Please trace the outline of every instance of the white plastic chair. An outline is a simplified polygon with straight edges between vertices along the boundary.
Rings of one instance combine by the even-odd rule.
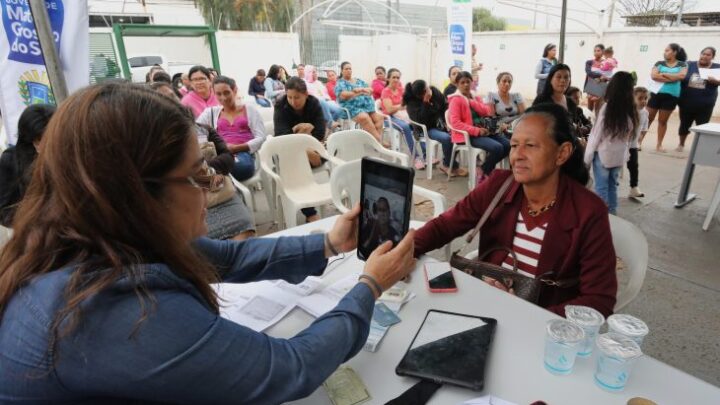
[[[371,134],[361,129],[353,129],[333,133],[328,138],[326,142],[328,153],[332,156],[344,161],[348,161],[357,160],[369,156],[377,157],[391,162],[398,163],[409,168],[410,162],[409,157],[405,154],[384,148]]]
[[[720,206],[720,180],[719,180],[715,190],[715,192],[705,218],[702,228],[704,231],[708,231],[711,222],[713,217],[717,211]]]
[[[409,123],[411,127],[419,129],[420,135],[415,144],[417,149],[418,142],[426,144],[426,158],[425,162],[426,166],[426,178],[431,181],[432,175],[433,162],[436,156],[442,156],[442,150],[440,142],[434,140],[429,137],[426,125],[410,120]]]
[[[470,138],[468,132],[456,129],[451,126],[449,118],[449,111],[445,111],[445,118],[446,124],[451,133],[454,131],[463,134],[465,140],[463,144],[453,143],[453,146],[450,159],[451,165],[454,161],[457,152],[465,152],[467,159],[468,181],[468,186],[469,190],[473,190],[477,184],[476,173],[477,164],[482,164],[486,160],[487,152],[482,149],[471,147]],[[448,168],[448,182],[451,177],[451,168]],[[478,159],[481,161],[478,163]]]
[[[273,137],[266,140],[259,152],[261,169],[274,182],[281,201],[283,210],[284,222],[287,227],[297,226],[297,213],[301,208],[319,207],[332,201],[329,183],[317,183],[307,158],[306,150],[314,150],[323,158],[337,165],[342,162],[329,155],[321,143],[311,136],[304,134],[294,134],[280,137]]]
[[[410,149],[405,140],[403,132],[401,128],[392,122],[391,116],[382,112],[381,103],[381,99],[377,99],[375,102],[375,112],[381,116],[385,122],[384,127],[384,132],[389,136],[391,143],[391,149],[400,152],[403,150],[402,145],[405,145],[405,149],[407,149],[411,155],[415,152]]]
[[[629,280],[627,285],[623,286],[618,286],[617,299],[614,310],[617,312],[634,300],[638,294],[643,284],[648,264],[648,246],[646,238],[640,229],[628,221],[614,215],[609,215],[613,243],[616,254],[623,262],[629,274]]]

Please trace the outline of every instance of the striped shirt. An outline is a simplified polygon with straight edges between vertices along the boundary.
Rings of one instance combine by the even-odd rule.
[[[512,249],[515,253],[517,257],[517,266],[519,273],[533,278],[536,276],[538,263],[547,226],[547,216],[541,214],[542,220],[541,224],[528,225],[524,219],[523,214],[523,209],[518,214]],[[504,268],[512,270],[513,266],[513,258],[509,253],[501,265]]]

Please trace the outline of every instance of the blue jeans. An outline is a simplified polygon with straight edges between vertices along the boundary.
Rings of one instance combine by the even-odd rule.
[[[271,104],[269,100],[265,98],[261,98],[256,96],[255,99],[257,104],[262,107],[271,107]]]
[[[617,183],[619,174],[622,167],[608,168],[604,167],[597,152],[596,152],[592,162],[595,185],[595,191],[602,200],[606,202],[610,214],[616,214],[618,202],[617,201]]]
[[[231,170],[231,174],[236,180],[241,181],[247,180],[253,176],[255,172],[255,161],[253,156],[248,152],[240,152],[234,155],[235,163],[233,169]]]
[[[338,120],[342,118],[345,112],[336,104],[332,102],[325,100],[319,100],[323,113],[324,118],[326,122],[326,126],[330,126],[333,122]]]
[[[498,163],[508,156],[510,149],[510,144],[508,139],[502,135],[494,134],[496,135],[470,137],[471,146],[477,148],[485,150],[488,154],[482,166],[483,173],[486,175],[490,175],[490,174]]]
[[[452,145],[451,137],[448,133],[435,128],[433,128],[428,130],[428,135],[431,139],[436,141],[440,143],[442,147],[443,153],[443,163],[445,167],[450,167],[450,156],[451,158],[453,143]],[[458,166],[456,162],[454,162],[452,168],[457,168]]]

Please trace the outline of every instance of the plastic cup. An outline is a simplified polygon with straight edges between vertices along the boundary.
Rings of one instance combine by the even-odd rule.
[[[598,311],[592,308],[584,306],[577,306],[569,305],[565,307],[566,319],[581,327],[585,333],[585,338],[581,343],[578,350],[578,356],[584,357],[588,357],[592,352],[595,340],[599,330],[605,321],[604,316]]]
[[[549,372],[556,375],[567,375],[571,373],[574,365],[580,343],[584,340],[585,336],[583,329],[575,324],[564,319],[555,319],[547,322],[546,331],[544,365]]]
[[[641,347],[645,336],[649,333],[649,329],[645,322],[633,316],[624,314],[615,314],[610,316],[607,320],[609,328],[608,332],[615,332],[626,336],[632,339]]]
[[[611,392],[618,392],[624,389],[628,380],[632,368],[637,359],[643,355],[639,345],[633,339],[618,333],[610,332],[608,333],[599,335],[596,340],[596,344],[598,349],[596,370],[594,376],[595,383],[602,389]]]

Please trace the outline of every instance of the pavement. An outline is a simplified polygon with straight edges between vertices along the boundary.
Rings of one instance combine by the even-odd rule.
[[[683,153],[676,152],[678,119],[675,113],[670,120],[664,146],[671,152],[664,154],[652,151],[656,138],[656,122],[652,125],[645,141],[645,149],[640,152],[640,187],[646,196],[639,201],[627,198],[629,177],[627,170],[620,182],[618,215],[639,227],[647,238],[649,249],[649,263],[643,286],[636,299],[620,312],[640,317],[648,324],[650,331],[643,344],[643,350],[646,354],[716,386],[720,386],[720,221],[717,215],[706,233],[701,227],[716,186],[720,180],[720,168],[697,167],[690,190],[698,195],[696,200],[681,209],[674,208],[692,140],[692,134]],[[425,180],[425,171],[418,171],[415,184],[444,194],[451,206],[467,194],[467,179],[459,178],[449,181],[436,168],[431,181]],[[272,222],[263,193],[255,192],[258,210],[255,214],[259,235],[277,231],[277,225]],[[412,216],[416,220],[427,220],[432,217],[432,204],[417,198]],[[320,209],[323,216],[335,215],[337,211],[333,206],[327,206]],[[623,271],[618,271],[620,283],[626,278]],[[442,259],[443,255],[436,251],[431,254]],[[457,239],[452,247],[459,247],[461,242]],[[712,122],[720,122],[720,117],[715,117]]]

